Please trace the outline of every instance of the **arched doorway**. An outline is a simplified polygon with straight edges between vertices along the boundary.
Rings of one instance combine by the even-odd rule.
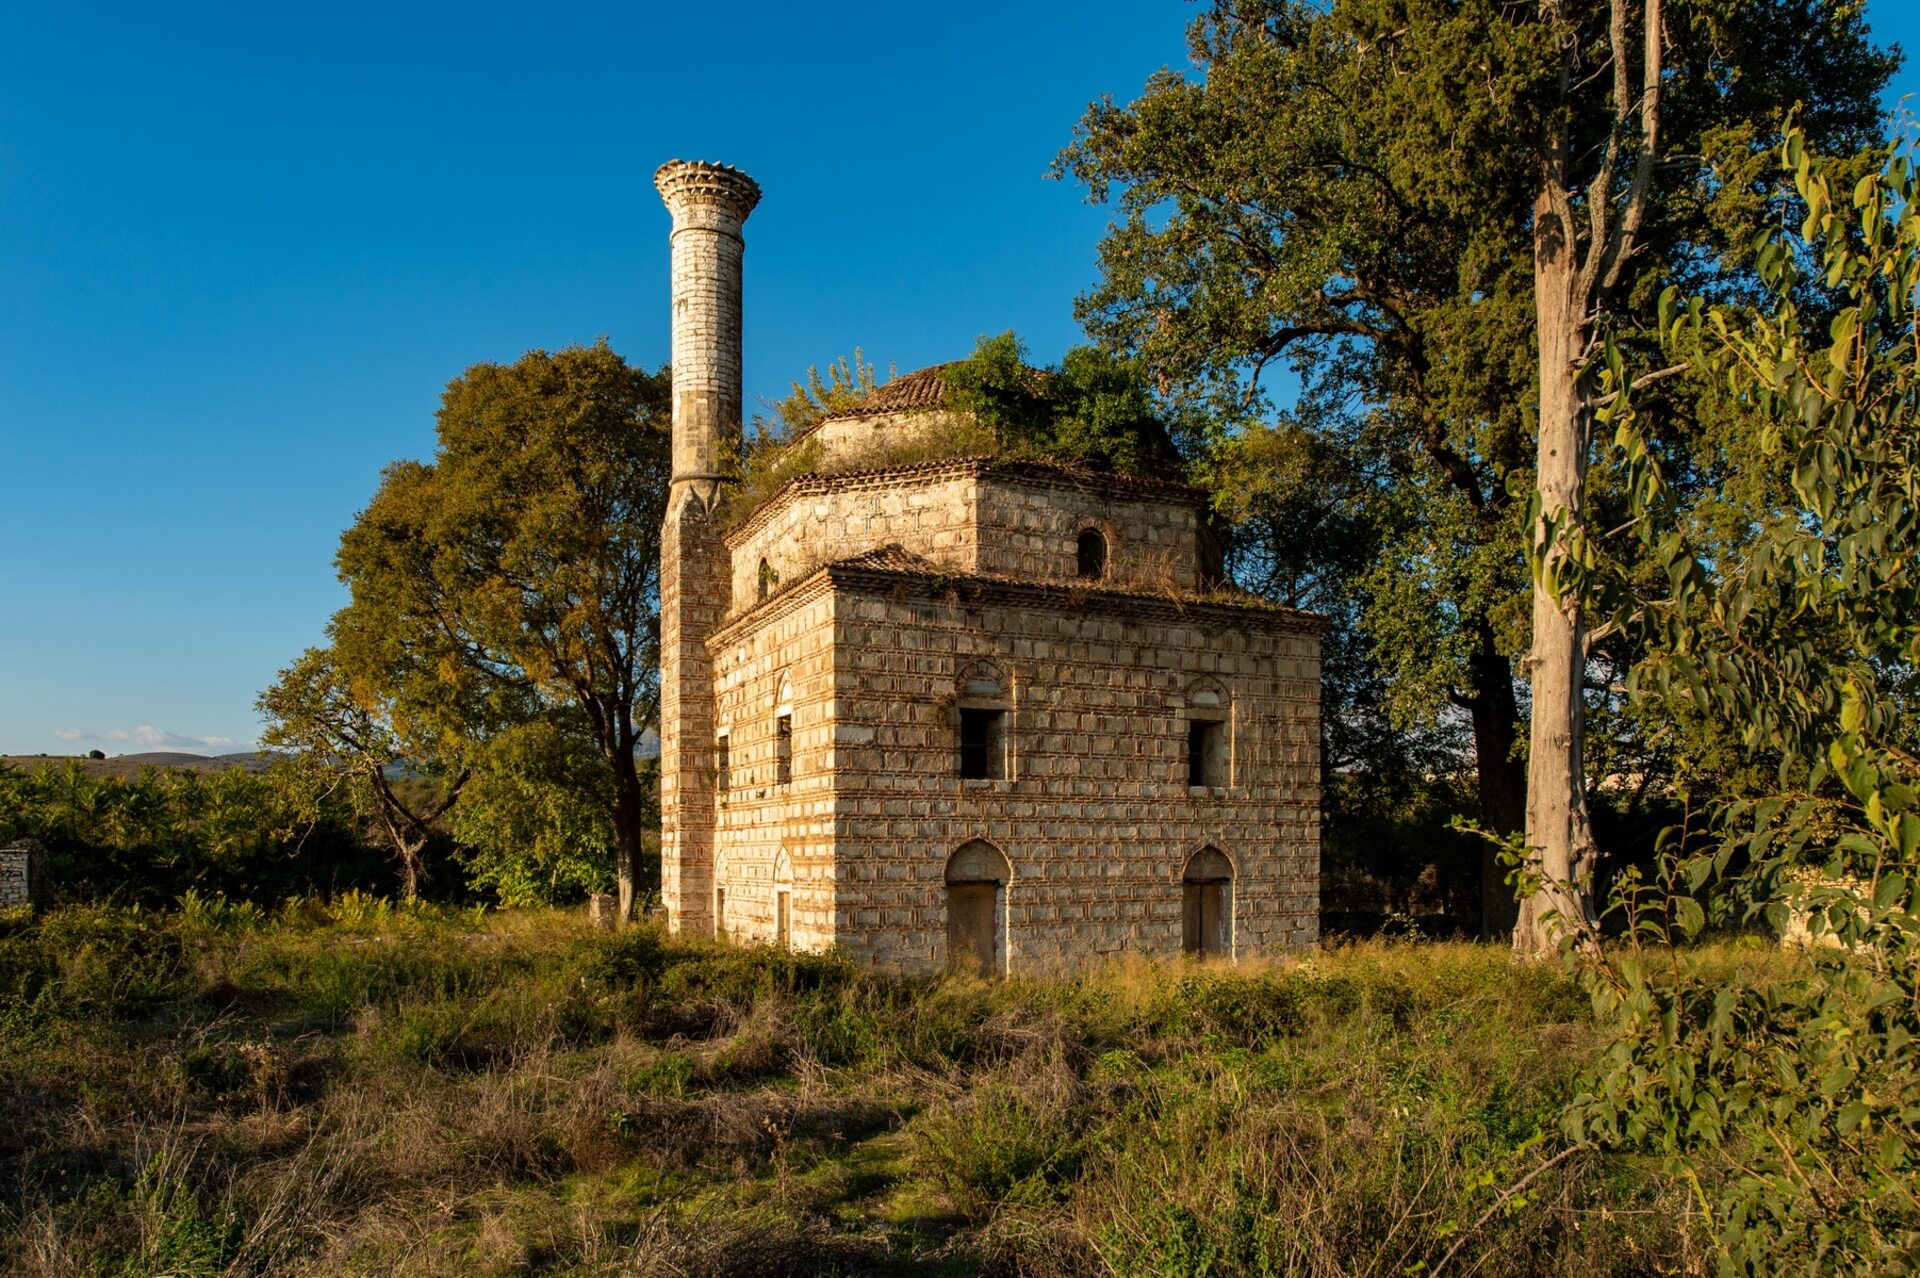
[[[1232,953],[1233,866],[1226,856],[1215,848],[1207,847],[1197,852],[1189,859],[1183,876],[1182,951],[1203,956],[1226,956]]]
[[[960,846],[948,859],[945,876],[947,916],[947,959],[950,966],[967,968],[983,975],[995,976],[1005,973],[1007,958],[1006,929],[1006,892],[1012,876],[1011,866],[999,848],[976,839]]]
[[[774,865],[773,900],[774,945],[783,950],[792,949],[792,903],[793,871],[791,858],[785,849],[780,849],[776,855]]]

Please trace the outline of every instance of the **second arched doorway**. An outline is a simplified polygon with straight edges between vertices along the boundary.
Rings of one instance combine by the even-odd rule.
[[[1213,847],[1204,847],[1189,859],[1183,874],[1182,947],[1185,952],[1206,956],[1226,956],[1232,953],[1233,866],[1225,855]]]
[[[976,839],[960,846],[948,859],[945,875],[947,918],[947,960],[950,966],[969,969],[984,975],[1000,975],[1006,971],[1006,894],[1012,875],[1010,863],[996,846]]]

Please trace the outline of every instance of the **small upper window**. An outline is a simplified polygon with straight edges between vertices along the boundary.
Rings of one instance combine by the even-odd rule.
[[[1079,534],[1077,546],[1077,560],[1078,576],[1084,579],[1097,580],[1106,577],[1108,558],[1108,547],[1106,537],[1096,528],[1087,528]]]
[[[717,791],[724,794],[730,789],[730,736],[723,732],[716,740],[715,761],[716,785]]]
[[[1193,787],[1224,787],[1230,783],[1230,705],[1224,690],[1210,680],[1204,680],[1189,689],[1186,696],[1187,742],[1186,756],[1188,784]]]
[[[792,771],[792,720],[790,712],[778,715],[776,723],[776,784],[785,785],[791,781]]]
[[[757,598],[764,601],[778,581],[778,576],[767,560],[763,557],[759,562],[757,572]]]
[[[963,708],[959,710],[960,723],[959,775],[964,779],[1004,779],[1006,754],[1005,733],[1006,711],[995,708]]]

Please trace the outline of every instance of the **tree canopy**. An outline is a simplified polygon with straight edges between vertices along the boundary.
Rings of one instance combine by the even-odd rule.
[[[604,343],[531,353],[509,365],[478,363],[448,385],[438,415],[438,446],[431,462],[394,462],[374,498],[343,536],[336,565],[352,599],[331,624],[331,647],[289,670],[264,701],[283,724],[298,724],[297,703],[334,705],[385,726],[379,749],[416,767],[478,777],[477,810],[459,819],[468,836],[537,850],[553,846],[529,835],[528,821],[554,820],[577,831],[580,820],[527,800],[556,775],[579,777],[582,745],[595,757],[612,810],[608,826],[619,875],[644,886],[651,871],[642,862],[656,802],[638,749],[658,710],[658,542],[670,469],[670,376],[633,369]],[[507,849],[496,845],[489,873],[501,884],[555,873],[559,860],[509,871],[495,863]],[[317,683],[316,696],[295,698],[300,685]]]
[[[1501,834],[1521,829],[1526,795],[1517,661],[1532,645],[1527,549],[1541,399],[1535,295],[1535,206],[1549,154],[1562,147],[1582,165],[1609,163],[1585,185],[1568,169],[1567,201],[1589,222],[1632,188],[1638,124],[1621,125],[1632,83],[1611,0],[1520,6],[1392,0],[1221,0],[1190,27],[1191,73],[1159,72],[1135,102],[1096,101],[1057,166],[1121,215],[1101,247],[1101,281],[1080,301],[1079,314],[1102,344],[1138,361],[1163,392],[1214,405],[1216,447],[1232,448],[1239,422],[1262,413],[1276,369],[1298,379],[1297,422],[1341,449],[1350,470],[1373,478],[1352,497],[1373,538],[1373,562],[1356,577],[1357,617],[1396,725],[1435,725],[1460,713],[1471,723],[1483,825]],[[1649,168],[1633,245],[1608,259],[1605,303],[1626,330],[1650,322],[1655,280],[1671,278],[1728,297],[1753,289],[1736,253],[1793,194],[1760,159],[1795,104],[1819,144],[1844,153],[1872,136],[1890,56],[1872,47],[1856,6],[1815,0],[1675,4],[1656,23],[1663,52],[1660,161]]]

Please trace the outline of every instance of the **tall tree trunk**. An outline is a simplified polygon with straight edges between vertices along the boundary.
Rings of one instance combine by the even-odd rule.
[[[1477,690],[1470,704],[1476,764],[1481,825],[1487,832],[1504,837],[1523,830],[1525,818],[1526,775],[1523,763],[1514,757],[1519,715],[1509,659],[1498,651],[1490,625],[1480,624],[1472,662]],[[1481,867],[1481,934],[1487,938],[1508,936],[1517,919],[1517,905],[1496,845],[1483,839]]]
[[[615,856],[618,881],[618,917],[623,921],[632,921],[639,898],[658,884],[648,882],[643,861],[647,814],[644,789],[640,780],[632,749],[611,751],[610,760],[614,776],[615,824]]]
[[[1591,409],[1582,385],[1582,364],[1588,333],[1587,300],[1571,226],[1563,219],[1567,206],[1543,191],[1535,208],[1535,282],[1540,384],[1536,482],[1540,507],[1533,531],[1537,547],[1553,528],[1557,537],[1535,569],[1532,618],[1532,648],[1527,661],[1532,693],[1526,801],[1526,841],[1539,887],[1522,902],[1513,938],[1516,953],[1532,956],[1551,952],[1562,934],[1593,921],[1591,882],[1595,856],[1585,801],[1582,735],[1585,645],[1580,602],[1571,592],[1558,598],[1552,588],[1555,568],[1566,560],[1567,523],[1581,514]]]

